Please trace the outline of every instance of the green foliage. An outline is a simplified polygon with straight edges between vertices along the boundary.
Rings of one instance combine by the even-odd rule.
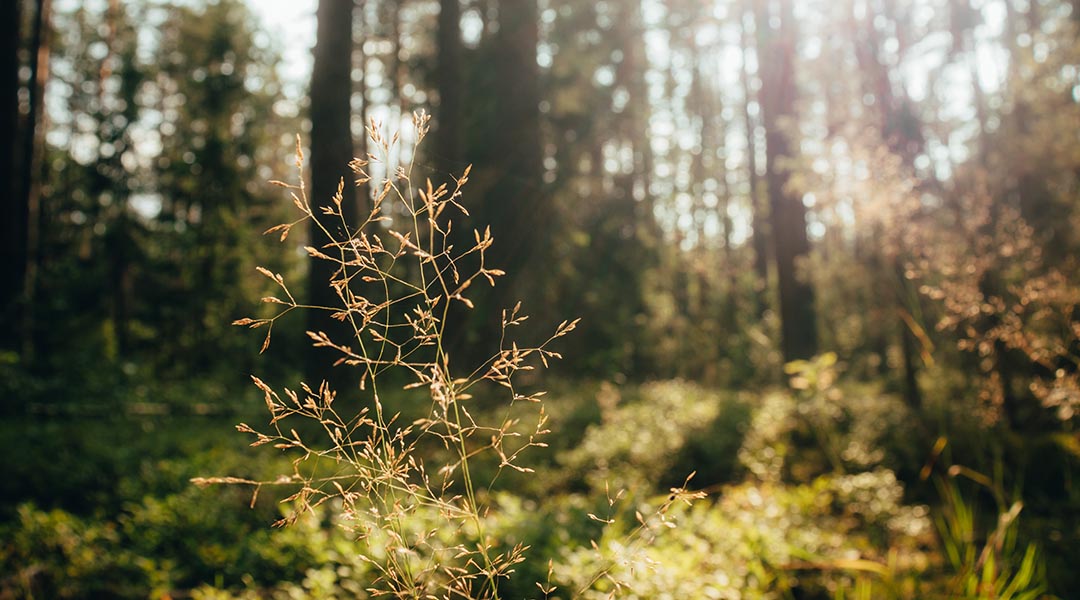
[[[277,219],[266,181],[272,175],[282,137],[298,128],[293,107],[281,98],[276,56],[243,1],[224,0],[200,6],[124,3],[115,10],[81,4],[56,13],[49,98],[50,124],[41,211],[48,223],[40,239],[39,291],[35,296],[31,351],[24,359],[26,368],[47,378],[100,381],[103,392],[146,368],[156,377],[189,378],[193,372],[221,376],[254,359],[238,334],[226,326],[240,309],[267,292],[265,283],[241,270],[257,247],[249,239]],[[18,398],[40,400],[33,389],[20,389]],[[271,265],[281,271],[294,261],[288,258]],[[230,356],[229,368],[221,364],[221,356]],[[49,388],[40,395],[56,396]]]
[[[922,435],[917,422],[909,408],[898,398],[865,385],[836,385],[838,359],[835,354],[825,354],[811,361],[795,361],[786,367],[795,392],[768,392],[760,400],[738,456],[741,462],[754,476],[766,481],[806,481],[827,472],[858,472],[879,466],[914,474],[921,458],[920,445],[912,442]]]
[[[1035,543],[1022,544],[1019,540],[1018,521],[1024,504],[1016,502],[1007,508],[1002,505],[997,515],[997,523],[985,536],[979,535],[979,517],[976,504],[965,499],[959,485],[953,479],[942,479],[937,482],[944,503],[936,519],[945,555],[954,574],[950,583],[950,595],[954,597],[973,598],[991,598],[1003,600],[1028,600],[1042,597],[1048,589],[1038,547]]]
[[[0,557],[7,577],[0,584],[0,590],[20,596],[75,598],[97,595],[119,598],[142,598],[193,589],[208,591],[211,585],[221,590],[237,589],[290,591],[305,590],[310,598],[325,597],[333,590],[355,594],[368,566],[359,560],[355,544],[335,528],[323,526],[318,519],[308,519],[284,533],[269,529],[265,520],[253,519],[245,498],[233,493],[219,495],[207,506],[205,493],[190,489],[185,492],[130,503],[115,521],[81,518],[59,509],[45,512],[30,505],[20,505],[16,521],[4,528],[12,541]]]
[[[798,589],[801,594],[840,589],[850,584],[843,575],[830,574],[828,564],[871,564],[883,570],[886,557],[907,569],[926,568],[932,539],[927,507],[902,505],[903,488],[892,473],[884,469],[857,475],[824,476],[802,485],[752,482],[725,487],[716,502],[700,502],[687,509],[674,509],[668,516],[677,527],[667,529],[648,544],[625,542],[626,525],[634,523],[632,516],[604,530],[598,555],[587,548],[567,550],[555,569],[555,580],[567,590],[582,590],[581,598],[606,598],[612,591],[625,598],[786,598]],[[590,575],[602,566],[611,566],[601,579],[591,581]],[[637,509],[643,511],[649,500]]]
[[[571,473],[578,473],[593,490],[614,489],[639,490],[678,485],[690,471],[698,470],[697,485],[730,481],[734,477],[737,466],[735,455],[741,443],[740,432],[749,422],[749,407],[745,400],[733,394],[719,393],[685,381],[666,381],[645,384],[631,392],[624,401],[621,389],[609,384],[602,386],[596,397],[601,413],[601,422],[588,428],[580,444],[562,454],[559,460]]]
[[[440,296],[404,276],[448,283],[455,255],[471,248],[472,230],[456,227],[455,251],[421,245],[446,224],[423,210],[457,211],[455,191],[418,187],[439,201],[414,200],[395,166],[411,160],[434,179],[466,169],[445,157],[369,138],[380,164],[365,167],[391,187],[365,185],[359,196],[388,205],[357,244],[348,223],[338,232],[343,269],[352,274],[339,315],[360,323],[355,340],[317,339],[383,382],[330,400],[318,385],[292,399],[284,389],[305,349],[300,322],[272,310],[308,308],[303,297],[271,299],[249,322],[275,328],[268,363],[227,323],[302,273],[301,242],[278,254],[257,245],[255,234],[286,218],[263,181],[275,179],[305,106],[278,78],[278,52],[242,1],[54,3],[39,239],[30,252],[36,278],[27,340],[0,340],[0,393],[8,411],[34,415],[0,423],[0,450],[8,460],[0,485],[0,597],[363,597],[397,565],[434,589],[457,576],[430,565],[481,566],[477,594],[518,597],[620,594],[641,597],[1028,598],[1077,590],[1080,388],[1078,143],[1079,117],[1077,19],[1065,2],[953,2],[946,18],[922,19],[918,2],[882,2],[883,12],[833,3],[798,23],[799,112],[786,128],[799,156],[763,166],[761,72],[752,33],[767,31],[752,3],[718,3],[708,15],[699,2],[553,0],[538,14],[541,98],[528,99],[528,137],[507,126],[503,90],[537,81],[503,76],[507,55],[494,0],[464,3],[462,156],[477,157],[475,222],[496,224],[499,241],[532,240],[510,255],[494,244],[487,277],[510,264],[531,265],[516,281],[545,321],[585,316],[561,385],[538,418],[533,394],[511,392],[511,409],[498,404],[501,379],[530,350],[499,344],[497,376],[473,387],[449,375],[448,363],[497,346],[479,330],[458,333],[447,347],[408,346],[400,330],[427,336],[448,305],[487,297],[455,280]],[[832,354],[787,366],[790,388],[776,389],[783,376],[771,273],[756,269],[785,238],[755,257],[754,242],[769,236],[761,171],[787,170],[792,194],[807,207],[813,253],[800,269],[815,288],[818,334]],[[432,61],[434,4],[371,0],[358,14],[356,100],[393,130],[410,109],[434,100],[432,85],[404,83],[403,74]],[[244,371],[275,372],[264,385],[274,423],[253,426],[297,454],[256,458],[219,439],[217,421],[177,417],[236,411],[250,424],[249,397],[232,392]],[[974,492],[953,477],[933,488],[914,477],[938,434],[950,441],[936,461],[967,464],[991,484]],[[189,489],[189,478],[226,471],[260,492],[253,511],[248,488],[217,493]],[[682,508],[690,485],[717,493],[710,501]],[[266,526],[299,510],[312,512],[281,532]],[[985,80],[986,56],[1003,57],[995,84]],[[335,480],[343,463],[377,477]],[[30,88],[23,72],[15,86],[22,116]],[[249,274],[255,256],[278,279]],[[304,502],[274,504],[289,486]],[[914,94],[923,73],[941,84]],[[580,376],[609,377],[618,384],[582,383]],[[322,426],[356,434],[344,444]],[[420,388],[390,392],[413,376]]]
[[[191,475],[224,465],[249,476],[270,475],[282,466],[274,461],[253,462],[234,444],[208,430],[206,418],[144,418],[86,422],[76,431],[56,423],[14,422],[4,436],[12,466],[8,475],[19,485],[4,491],[5,502],[0,511],[0,530],[6,542],[0,549],[0,593],[40,597],[79,598],[91,595],[124,598],[143,598],[210,583],[229,588],[272,586],[283,580],[301,582],[306,571],[338,563],[349,566],[353,556],[348,539],[314,519],[281,536],[267,527],[280,514],[275,493],[265,493],[252,511],[249,494],[237,489],[219,491],[211,496],[186,484]],[[50,453],[24,453],[26,446],[52,448]]]
[[[782,417],[779,431],[768,418],[780,392],[764,397],[717,392],[679,381],[632,386],[555,384],[556,396],[547,406],[582,444],[560,439],[563,450],[521,481],[511,479],[485,497],[484,540],[493,554],[511,552],[518,543],[529,547],[527,559],[498,584],[501,598],[537,597],[538,585],[556,588],[550,597],[659,597],[786,598],[801,594],[813,597],[917,599],[947,593],[952,597],[990,598],[969,591],[991,585],[1000,593],[1045,590],[1042,552],[1032,546],[1028,509],[1018,519],[1006,501],[999,512],[953,480],[943,480],[941,507],[913,502],[895,473],[877,463],[845,460],[841,472],[810,449],[821,440],[840,440],[883,416],[872,408],[814,422],[837,430],[801,439]],[[9,475],[25,485],[5,491],[5,499],[24,503],[4,508],[0,534],[10,542],[0,547],[3,592],[17,596],[78,597],[95,594],[129,599],[161,594],[202,598],[355,598],[383,585],[375,565],[395,543],[374,515],[355,513],[345,521],[341,506],[329,501],[282,530],[268,525],[295,509],[273,486],[264,486],[252,511],[250,490],[234,487],[200,491],[185,484],[190,476],[223,469],[247,479],[271,481],[290,466],[281,456],[252,455],[236,437],[220,435],[222,419],[160,417],[84,424],[75,434],[57,424],[11,423],[4,452],[22,469]],[[751,440],[770,441],[752,453],[767,457],[767,449],[787,448],[778,478],[747,469],[747,479],[718,479],[713,497],[688,507],[662,483],[685,465],[707,473],[731,473],[738,456],[746,457]],[[413,565],[440,559],[447,550],[482,542],[473,526],[446,527],[438,507],[420,506],[399,522],[402,537],[427,535],[425,544],[414,546]],[[603,487],[595,465],[607,460],[612,481],[622,478],[631,487],[583,494],[567,483],[588,479]],[[664,452],[635,453],[633,445],[597,443],[603,435],[617,439],[618,422]],[[19,446],[40,447],[51,438],[53,453],[19,453]],[[385,400],[410,412],[403,395]],[[684,434],[654,422],[676,420]],[[725,449],[690,454],[714,442]],[[794,480],[797,473],[821,472],[807,481]],[[367,530],[368,538],[359,540],[350,531]]]

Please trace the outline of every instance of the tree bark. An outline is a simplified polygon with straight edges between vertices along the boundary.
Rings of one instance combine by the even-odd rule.
[[[439,103],[436,122],[437,132],[437,148],[439,163],[444,164],[453,172],[461,171],[462,138],[461,127],[461,88],[463,81],[461,65],[461,37],[460,22],[461,14],[460,0],[441,0],[438,22],[438,69],[436,77],[439,95]]]
[[[45,86],[49,77],[51,0],[38,0],[32,34],[29,113],[24,131],[21,190],[24,195],[16,217],[26,228],[26,253],[23,290],[23,303],[20,326],[22,351],[26,360],[33,362],[35,344],[33,307],[38,283],[39,266],[42,258],[40,249],[42,172],[44,160],[44,135],[45,127],[44,98]]]
[[[367,129],[369,118],[370,103],[367,84],[368,64],[368,57],[364,47],[364,41],[368,34],[368,0],[358,0],[354,12],[352,61],[354,69],[358,71],[352,93],[359,104],[359,114],[354,117],[360,124],[358,134],[354,150],[357,156],[366,160],[369,151]],[[371,200],[371,185],[369,181],[358,186],[356,192],[356,206],[358,214],[363,214]]]
[[[2,80],[0,91],[0,141],[0,167],[0,199],[4,216],[0,221],[0,295],[0,348],[12,350],[18,348],[19,314],[19,300],[23,297],[27,259],[27,227],[28,216],[26,198],[17,188],[19,166],[16,162],[18,144],[19,118],[18,96],[20,87],[19,74],[19,57],[21,13],[21,0],[8,0],[0,10],[0,76]]]
[[[537,0],[498,0],[498,29],[493,38],[492,68],[495,76],[491,90],[490,138],[477,165],[478,184],[483,185],[481,205],[470,221],[454,226],[455,248],[461,252],[473,245],[472,229],[490,225],[494,242],[487,254],[487,265],[507,272],[492,291],[477,289],[471,299],[477,308],[470,315],[457,318],[462,328],[453,332],[450,346],[468,361],[486,359],[492,344],[500,339],[500,310],[511,307],[527,294],[525,288],[537,278],[523,276],[528,267],[543,268],[540,258],[547,247],[542,237],[549,229],[553,211],[541,191],[543,170],[539,110],[540,94],[537,55],[539,37]],[[475,264],[463,263],[458,268],[471,269]]]
[[[340,182],[344,182],[343,214],[347,223],[357,225],[358,204],[348,164],[353,157],[353,142],[350,126],[352,31],[353,0],[320,0],[317,10],[317,34],[310,94],[311,142],[311,200],[313,212],[320,217],[322,206],[331,206]],[[333,262],[312,258],[309,264],[308,295],[310,304],[320,307],[337,307],[340,301],[330,283],[339,266]],[[332,372],[329,367],[337,357],[328,352],[312,348],[308,355],[307,376],[312,385],[326,379],[339,387],[347,380],[342,374]],[[309,310],[307,326],[310,331],[324,331],[341,344],[350,344],[353,332],[342,324],[330,318],[326,310]],[[318,249],[331,242],[313,222],[310,231],[311,244]],[[323,219],[336,238],[343,239],[349,234],[331,219]]]
[[[537,50],[539,38],[537,5],[535,0],[500,0],[498,8],[499,28],[496,38],[499,50],[495,68],[498,75],[495,96],[499,98],[496,118],[499,124],[493,139],[498,180],[488,199],[487,212],[492,222],[499,254],[508,271],[507,285],[531,256],[536,255],[545,220],[552,213],[539,192],[542,185],[542,157],[539,108],[540,96]]]
[[[741,81],[744,97],[743,106],[743,118],[746,136],[747,170],[749,200],[752,216],[752,245],[754,252],[756,311],[759,318],[763,317],[769,306],[768,295],[768,250],[769,242],[766,208],[761,197],[760,178],[757,172],[757,161],[756,122],[751,115],[750,104],[754,97],[751,82],[751,77],[747,57],[752,50],[745,26],[741,30],[742,56]],[[749,17],[753,17],[754,12],[750,11]]]
[[[646,275],[658,266],[661,256],[658,250],[663,235],[654,214],[655,202],[653,183],[655,172],[655,158],[649,124],[651,109],[646,75],[649,69],[649,62],[646,54],[644,17],[641,2],[629,2],[624,6],[618,27],[623,59],[617,68],[617,81],[626,88],[629,98],[623,113],[621,126],[623,138],[629,140],[634,160],[632,173],[628,178],[624,202],[634,203],[629,223],[633,228],[632,249],[625,269],[629,274],[626,290],[630,318],[638,322],[646,322],[648,312]],[[623,343],[627,353],[622,368],[623,372],[634,373],[642,372],[655,363],[650,354],[646,328],[639,328]]]
[[[809,248],[806,226],[806,210],[800,198],[786,189],[789,179],[789,167],[786,163],[796,156],[786,130],[795,114],[796,89],[794,68],[795,36],[792,0],[777,0],[773,2],[759,4],[757,18],[759,58],[761,77],[760,101],[766,137],[766,177],[770,207],[770,216],[779,287],[781,327],[781,347],[785,361],[809,358],[817,352],[816,319],[813,290],[807,280],[798,273],[799,263],[808,256]],[[777,28],[771,26],[768,11],[770,3],[776,11]]]
[[[505,126],[499,128],[500,135],[496,138],[503,164],[511,174],[532,177],[541,174],[541,162],[539,105],[540,97],[537,51],[539,40],[537,4],[535,0],[499,0],[499,29],[497,41],[500,50],[496,68],[499,74],[497,91],[501,96],[501,109],[496,117]],[[530,185],[537,185],[537,180],[529,180]]]

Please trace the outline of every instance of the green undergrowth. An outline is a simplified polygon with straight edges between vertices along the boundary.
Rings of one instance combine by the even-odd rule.
[[[1040,598],[1051,576],[1042,545],[1033,543],[1032,524],[1047,528],[989,474],[983,483],[946,467],[947,448],[925,482],[912,475],[926,462],[933,439],[917,451],[922,439],[899,401],[866,385],[818,385],[811,378],[800,391],[754,394],[712,390],[684,381],[660,381],[637,385],[555,382],[546,405],[560,434],[534,456],[535,473],[507,473],[499,492],[486,492],[485,543],[501,552],[520,542],[529,546],[526,557],[498,587],[502,598],[986,598]],[[384,543],[377,528],[367,540],[356,539],[364,517],[354,514],[348,529],[337,526],[342,511],[328,504],[281,530],[269,526],[291,508],[270,485],[252,502],[251,489],[241,486],[201,489],[187,484],[188,478],[212,470],[263,481],[288,466],[284,456],[248,449],[242,437],[222,434],[235,419],[217,416],[7,421],[2,424],[1,448],[9,459],[0,516],[0,598],[164,597],[223,598],[366,598],[378,573],[360,557],[362,547],[376,557]],[[479,542],[472,527],[435,531],[431,549]],[[441,522],[432,509],[417,511],[405,528],[423,533]],[[385,400],[409,419],[421,404],[392,395]],[[690,505],[679,496],[691,490],[709,494]],[[485,410],[479,394],[475,410]]]

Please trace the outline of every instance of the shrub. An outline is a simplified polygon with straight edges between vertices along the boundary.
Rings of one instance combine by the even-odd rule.
[[[649,519],[650,532],[670,529],[663,524],[678,521],[680,526],[653,540],[645,533],[648,543],[628,543],[626,527],[636,520],[619,518],[598,541],[599,553],[586,546],[567,550],[555,564],[553,579],[561,588],[576,591],[571,597],[606,598],[613,594],[624,598],[767,598],[810,597],[851,587],[851,578],[839,569],[855,567],[884,570],[886,558],[900,570],[925,568],[932,539],[927,507],[902,505],[902,487],[892,473],[884,469],[856,475],[828,475],[802,485],[751,482],[725,487],[718,501],[697,503],[692,507],[671,504],[666,520]],[[639,503],[637,512],[646,512],[666,499],[656,498]]]
[[[778,391],[766,393],[760,400],[738,454],[740,462],[756,477],[766,481],[806,481],[830,472],[859,472],[882,466],[913,473],[919,462],[919,444],[912,443],[912,437],[922,434],[917,420],[901,399],[863,386],[848,390],[835,385],[837,374],[836,355],[829,353],[808,361],[795,361],[787,366],[795,391]]]
[[[652,490],[678,485],[689,471],[697,470],[696,484],[703,485],[731,481],[737,469],[736,454],[741,442],[741,432],[749,419],[749,406],[735,394],[715,392],[685,381],[664,381],[645,384],[624,402],[619,389],[609,384],[603,387],[597,395],[603,422],[589,427],[579,445],[561,455],[560,461],[572,473],[582,477],[592,489]]]

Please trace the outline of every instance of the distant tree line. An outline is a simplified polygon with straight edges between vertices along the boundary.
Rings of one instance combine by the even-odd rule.
[[[453,354],[464,360],[496,332],[498,310],[524,298],[536,322],[581,315],[581,339],[563,368],[573,375],[621,378],[684,377],[731,385],[783,381],[782,364],[831,349],[855,375],[883,379],[917,406],[928,378],[955,367],[983,390],[990,412],[1017,424],[1043,419],[1048,406],[1074,405],[1077,340],[1074,296],[1078,174],[1077,14],[1070,1],[848,0],[817,7],[786,0],[596,2],[591,0],[319,0],[310,95],[288,99],[277,73],[278,52],[244,2],[63,4],[23,0],[5,4],[3,57],[4,205],[2,325],[5,360],[37,373],[147,369],[160,377],[236,372],[255,359],[243,334],[227,325],[266,291],[251,269],[265,253],[252,242],[287,203],[267,179],[290,179],[293,134],[310,146],[311,197],[326,204],[344,179],[349,210],[362,215],[376,190],[354,186],[346,163],[369,152],[364,126],[373,118],[396,130],[419,108],[436,114],[434,139],[411,158],[408,139],[397,145],[403,158],[415,160],[414,180],[443,181],[475,164],[465,201],[473,228],[493,227],[493,255],[510,275],[492,291],[477,295],[477,310],[457,315]],[[332,329],[333,322],[295,322],[276,360],[315,379],[339,376],[307,347],[303,329]],[[295,277],[309,276],[308,301],[327,304],[327,274],[285,252],[272,267]]]

